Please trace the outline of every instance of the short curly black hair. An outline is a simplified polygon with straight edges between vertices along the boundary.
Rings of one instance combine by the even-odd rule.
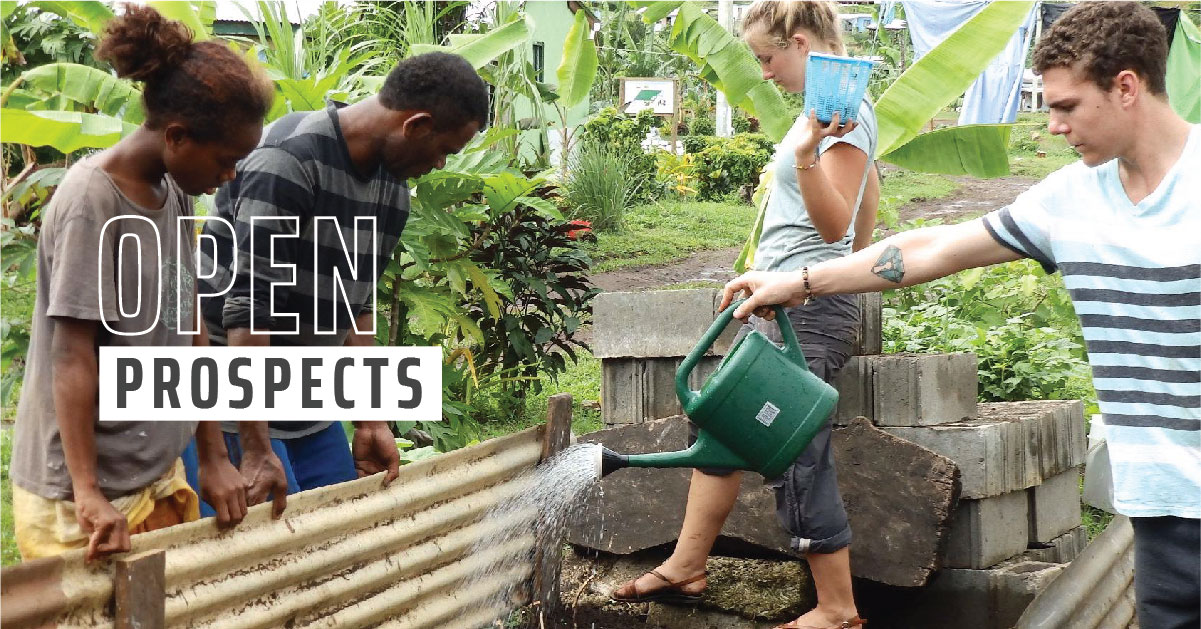
[[[461,56],[439,52],[432,52],[411,57],[400,62],[387,76],[379,96],[381,104],[392,110],[422,110],[433,114],[436,130],[443,131],[461,128],[472,121],[477,122],[481,130],[487,125],[489,106],[489,93],[486,85],[471,65]]]
[[[1034,51],[1033,65],[1038,74],[1055,67],[1079,68],[1103,90],[1112,89],[1115,76],[1123,70],[1132,70],[1147,82],[1150,92],[1157,95],[1166,95],[1167,34],[1163,25],[1151,9],[1138,2],[1081,2],[1064,13],[1038,43]]]

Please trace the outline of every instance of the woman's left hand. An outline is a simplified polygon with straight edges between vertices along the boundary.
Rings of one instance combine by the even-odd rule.
[[[796,149],[796,165],[801,166],[807,166],[812,160],[821,141],[828,137],[842,138],[857,127],[857,122],[851,121],[845,124],[840,123],[840,117],[838,112],[834,113],[829,124],[824,124],[816,118],[816,109],[810,109],[808,123],[805,127],[805,131]]]

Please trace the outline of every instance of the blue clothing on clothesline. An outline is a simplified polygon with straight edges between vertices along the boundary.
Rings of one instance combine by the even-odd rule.
[[[1021,84],[1026,55],[1039,11],[1036,3],[1023,24],[1010,39],[1005,49],[993,59],[982,74],[966,91],[958,125],[1014,123],[1020,102]],[[904,0],[903,4],[915,52],[915,60],[927,53],[986,6],[989,2],[950,0]]]

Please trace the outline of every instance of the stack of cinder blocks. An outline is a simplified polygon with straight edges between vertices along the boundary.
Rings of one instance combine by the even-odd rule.
[[[593,300],[593,355],[601,360],[602,371],[601,396],[602,418],[607,428],[628,424],[638,424],[683,413],[674,386],[678,366],[715,321],[721,294],[713,288],[633,293],[602,293]],[[734,320],[714,345],[698,363],[689,380],[692,389],[697,390],[715,369],[728,349],[740,323]]]
[[[961,469],[961,495],[942,556],[942,567],[904,613],[915,626],[945,626],[1010,627],[1039,590],[1082,551],[1088,540],[1080,518],[1079,478],[1086,451],[1083,411],[1080,401],[1047,401],[978,403],[977,359],[973,354],[921,354],[855,355],[835,383],[841,398],[834,417],[837,425],[859,416],[868,417],[879,429],[951,459]]]

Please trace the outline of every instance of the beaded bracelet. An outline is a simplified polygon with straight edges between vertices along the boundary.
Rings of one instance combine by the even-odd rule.
[[[803,289],[805,293],[805,298],[802,305],[807,305],[813,297],[809,277],[809,270],[808,266],[804,266],[801,271],[803,285]]]
[[[817,166],[820,160],[815,159],[812,163],[806,166],[801,166],[797,165],[793,167],[799,171],[804,171],[809,170]]]

